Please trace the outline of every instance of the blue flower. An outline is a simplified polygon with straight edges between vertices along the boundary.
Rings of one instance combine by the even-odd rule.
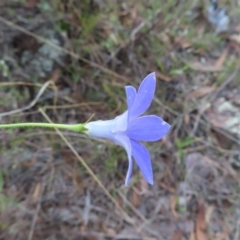
[[[149,107],[153,99],[156,86],[156,82],[155,73],[151,73],[143,80],[137,92],[133,86],[126,86],[125,89],[126,93],[128,110],[123,113],[112,120],[103,120],[93,121],[86,124],[85,127],[89,136],[108,139],[121,146],[126,150],[128,157],[129,165],[125,181],[125,185],[129,185],[133,167],[133,162],[132,157],[135,159],[144,177],[148,183],[153,184],[153,177],[152,166],[149,153],[145,146],[143,146],[139,141],[144,141],[149,142],[158,140],[165,136],[170,129],[170,125],[157,116],[153,115],[141,116]]]

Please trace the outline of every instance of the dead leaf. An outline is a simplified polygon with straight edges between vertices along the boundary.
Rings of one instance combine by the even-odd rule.
[[[133,205],[135,208],[139,208],[140,204],[140,196],[137,192],[137,191],[133,189],[132,196],[131,197],[131,201]]]
[[[222,70],[222,66],[217,66],[213,64],[214,65],[208,64],[203,64],[199,62],[195,62],[191,63],[190,62],[188,63],[189,67],[190,67],[195,70],[203,72],[217,72]]]
[[[157,74],[157,78],[161,79],[167,82],[171,81],[172,78],[169,76],[159,72],[157,72],[156,76]]]
[[[128,226],[124,227],[117,235],[114,235],[114,239],[140,239],[140,237],[135,228]]]
[[[39,197],[40,199],[41,191],[41,186],[42,186],[40,182],[38,184],[37,182],[35,189],[34,190],[33,197],[34,201],[38,201]]]
[[[102,222],[102,228],[104,231],[106,233],[110,235],[115,236],[116,234],[116,233],[115,229],[112,228],[107,226],[106,223]]]
[[[71,179],[72,177],[73,182],[76,187],[76,189],[79,195],[81,196],[84,192],[84,182],[78,170],[74,169],[70,176]]]
[[[216,87],[214,86],[204,86],[199,88],[195,90],[194,90],[187,95],[186,100],[190,99],[191,98],[199,98],[211,93],[216,90]]]
[[[206,228],[205,213],[205,208],[203,203],[199,201],[198,206],[198,212],[196,220],[196,230],[195,228],[196,238],[198,240],[206,240],[206,236],[205,232]]]
[[[206,218],[205,216],[206,222],[207,223],[209,223],[211,219],[212,214],[214,209],[214,206],[208,206],[206,210],[206,215],[205,213]]]
[[[233,29],[234,33],[229,36],[229,39],[232,40],[237,43],[240,44],[240,25],[238,25]]]
[[[75,160],[71,152],[68,151],[64,149],[61,149],[61,153],[65,162],[70,165],[73,166],[75,162]]]
[[[180,46],[181,49],[186,49],[192,47],[192,45],[186,38],[182,37],[176,37],[174,40],[174,44],[178,46]]]
[[[163,45],[170,48],[172,45],[172,43],[169,36],[166,32],[162,32],[161,35],[161,41],[165,44]]]
[[[225,48],[221,55],[215,63],[208,63],[204,64],[200,62],[195,62],[191,63],[189,62],[188,64],[192,69],[204,72],[217,72],[222,70],[223,66],[224,63],[227,57],[229,51],[229,47]]]
[[[216,240],[223,240],[228,239],[229,235],[229,231],[228,230],[224,230],[221,234],[220,232],[216,238]]]
[[[218,172],[216,166],[209,161],[208,162],[208,157],[197,152],[191,152],[186,155],[184,160],[186,168],[186,172],[185,181],[188,185],[196,191],[201,189],[204,188],[202,187],[207,188],[210,183],[218,177]]]
[[[184,233],[182,231],[178,231],[173,235],[172,240],[180,240]]]
[[[60,69],[58,68],[56,69],[55,69],[51,76],[50,80],[51,80],[55,83],[57,83],[58,79],[59,81],[60,73]]]
[[[235,106],[231,102],[224,98],[221,98],[217,99],[212,103],[212,107],[207,111],[207,115],[208,119],[213,126],[216,127],[221,128],[231,133],[238,135],[240,135],[239,129],[240,123],[240,112],[239,107]]]
[[[34,157],[34,159],[28,161],[24,161],[20,164],[25,167],[30,168],[36,164],[36,160]]]
[[[164,183],[165,182],[159,181],[159,186],[168,191],[171,193],[175,193],[177,191],[173,188],[168,186]]]
[[[229,51],[229,49],[230,48],[226,47],[217,61],[216,60],[215,66],[222,67],[224,62],[225,62],[226,59]]]
[[[177,203],[176,196],[171,196],[170,201],[170,208],[172,213],[176,220],[177,219],[179,218],[177,211],[176,213],[176,205]]]
[[[36,5],[41,1],[39,0],[27,0],[25,4],[26,7],[31,8],[36,7]]]
[[[189,237],[189,240],[196,240],[195,235],[193,230],[192,230]]]
[[[123,207],[124,200],[123,199],[120,195],[117,200],[118,203],[120,207]]]
[[[149,185],[144,178],[141,178],[140,181],[140,187],[142,194],[146,194],[147,193],[149,189]]]
[[[240,44],[240,34],[234,34],[230,36],[230,39]]]
[[[187,126],[188,125],[190,121],[190,117],[189,114],[186,114],[184,117],[184,122]]]

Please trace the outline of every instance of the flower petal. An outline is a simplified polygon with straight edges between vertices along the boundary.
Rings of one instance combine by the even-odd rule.
[[[138,90],[138,92],[136,98],[132,107],[129,111],[129,119],[132,119],[137,117],[144,113],[149,107],[153,99],[156,85],[156,81],[155,74],[154,72],[145,77],[140,86]]]
[[[131,142],[132,150],[132,154],[140,169],[144,177],[148,183],[153,185],[153,177],[152,166],[149,153],[145,146],[144,146],[136,141],[132,140],[130,140]]]
[[[122,134],[116,134],[115,137],[114,142],[121,146],[126,150],[128,157],[129,165],[125,181],[125,185],[127,186],[129,184],[132,172],[133,167],[132,154],[132,148],[130,140],[126,135]]]
[[[129,121],[128,126],[126,133],[130,139],[133,139],[139,141],[156,141],[160,139],[165,135],[166,135],[169,130],[171,126],[167,123],[161,118],[157,116],[153,115],[147,115],[149,116],[145,116],[134,119]]]
[[[125,111],[125,112],[118,116],[112,121],[114,121],[114,125],[112,129],[111,128],[111,132],[115,134],[119,132],[125,132],[127,129],[128,125],[128,121],[129,115],[128,111]]]
[[[136,98],[137,92],[136,94],[136,89],[132,86],[126,86],[125,88],[127,100],[128,109],[131,109],[133,105]]]

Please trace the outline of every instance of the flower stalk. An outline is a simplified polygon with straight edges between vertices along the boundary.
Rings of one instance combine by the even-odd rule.
[[[11,124],[0,124],[0,129],[4,129],[19,128],[37,127],[42,128],[52,128],[68,130],[77,132],[82,133],[86,132],[85,131],[84,124],[64,124],[46,123],[15,123]]]

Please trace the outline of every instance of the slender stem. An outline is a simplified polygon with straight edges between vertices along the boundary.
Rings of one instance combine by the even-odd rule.
[[[27,127],[34,127],[47,128],[51,128],[64,129],[73,131],[78,132],[84,132],[84,124],[73,124],[71,125],[67,124],[63,124],[45,123],[16,123],[12,124],[0,124],[0,129],[18,128]]]

